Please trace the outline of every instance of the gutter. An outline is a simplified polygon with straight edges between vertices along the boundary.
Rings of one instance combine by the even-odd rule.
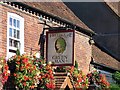
[[[120,71],[120,70],[113,68],[101,63],[95,62],[95,59],[94,61],[92,57],[92,61],[89,63],[95,65],[96,68],[105,70],[109,71],[113,73],[117,71]]]

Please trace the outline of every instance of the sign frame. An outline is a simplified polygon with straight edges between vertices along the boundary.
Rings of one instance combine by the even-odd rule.
[[[49,34],[58,33],[58,34],[61,33],[69,33],[69,32],[73,33],[72,42],[72,46],[71,49],[72,47],[71,51],[72,50],[71,54],[72,52],[72,59],[71,57],[72,61],[71,60],[72,63],[58,64],[53,64],[52,62],[52,66],[73,66],[74,64],[74,45],[75,35],[75,31],[73,30],[61,30],[57,29],[59,30],[55,30],[47,31],[46,34],[46,62],[48,63],[49,62],[48,57],[48,36]]]

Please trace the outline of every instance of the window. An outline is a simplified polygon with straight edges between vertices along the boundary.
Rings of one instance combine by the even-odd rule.
[[[20,16],[16,14],[12,13],[9,13],[8,11],[7,24],[7,56],[8,58],[14,55],[15,55],[17,48],[19,49],[21,54],[24,53],[24,18],[23,18]]]

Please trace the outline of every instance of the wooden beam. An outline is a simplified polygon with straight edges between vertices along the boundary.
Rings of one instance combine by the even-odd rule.
[[[68,86],[70,89],[71,90],[73,90],[73,87],[69,78],[70,77],[66,77],[66,78],[60,88],[61,88],[61,90],[66,88],[67,84]]]

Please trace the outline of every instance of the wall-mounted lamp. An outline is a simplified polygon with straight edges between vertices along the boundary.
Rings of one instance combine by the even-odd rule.
[[[91,37],[89,41],[90,46],[91,45],[95,44],[95,43],[92,37]]]

